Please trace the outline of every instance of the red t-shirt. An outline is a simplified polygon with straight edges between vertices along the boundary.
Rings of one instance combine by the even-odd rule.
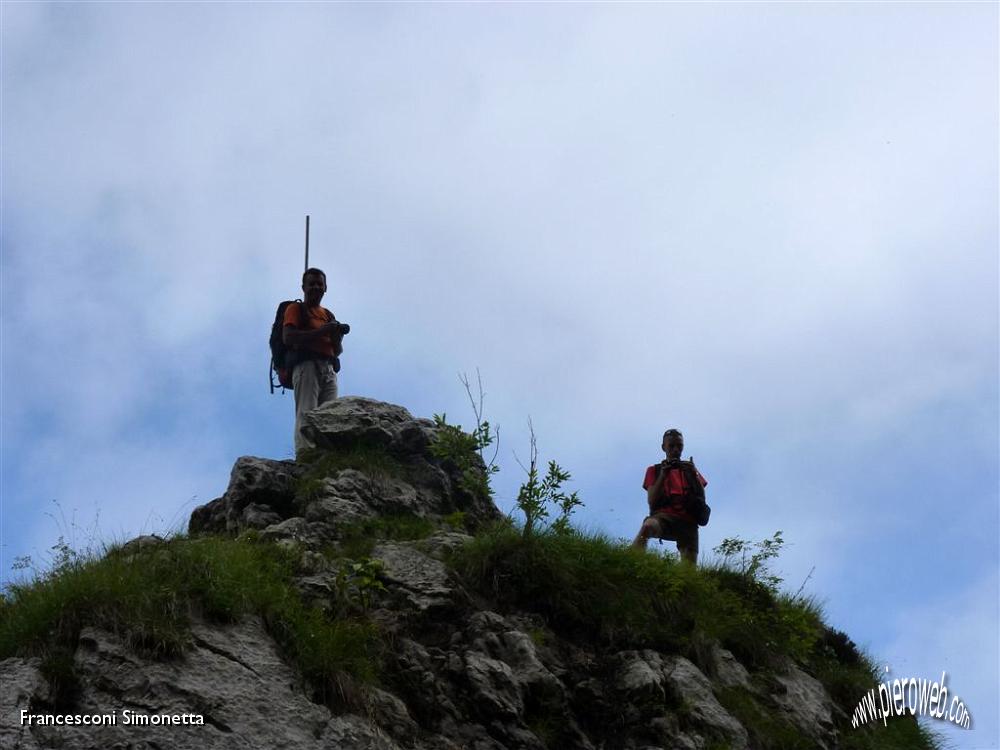
[[[679,518],[693,523],[697,521],[685,511],[683,505],[683,496],[687,486],[686,474],[679,468],[669,468],[661,477],[664,484],[665,498],[662,505],[656,509],[655,513],[661,513]],[[657,465],[652,465],[647,468],[642,486],[644,490],[648,489],[656,479],[656,473]],[[697,476],[703,487],[707,485],[707,481],[696,468]]]
[[[334,344],[330,336],[324,335],[302,346],[302,349],[311,351],[328,358],[334,357]],[[308,308],[309,323],[308,328],[316,330],[334,318],[332,314],[321,306]],[[300,317],[301,303],[294,302],[286,306],[284,314],[284,326],[291,326],[297,329],[303,328],[300,323]]]

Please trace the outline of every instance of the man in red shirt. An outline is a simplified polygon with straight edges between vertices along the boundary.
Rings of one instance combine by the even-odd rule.
[[[283,343],[289,348],[293,363],[292,378],[295,407],[294,445],[297,457],[312,444],[300,433],[303,414],[337,397],[337,373],[339,369],[339,355],[342,351],[342,337],[350,331],[349,326],[338,322],[330,311],[319,304],[327,289],[325,273],[316,267],[304,271],[302,282],[303,304],[293,303],[286,306],[283,324]],[[308,320],[301,320],[304,309]]]
[[[667,457],[662,463],[647,467],[642,488],[646,490],[650,515],[644,519],[642,526],[632,545],[644,550],[650,537],[676,541],[681,558],[693,564],[697,562],[698,546],[698,523],[686,507],[685,499],[689,489],[689,475],[696,477],[703,487],[707,485],[707,481],[693,465],[693,460],[687,468],[680,459],[683,448],[683,436],[678,429],[669,429],[664,433],[661,446]]]

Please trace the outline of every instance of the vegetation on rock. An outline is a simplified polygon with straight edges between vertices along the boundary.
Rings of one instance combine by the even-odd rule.
[[[232,622],[247,614],[259,614],[290,660],[320,694],[332,693],[342,676],[371,681],[378,672],[380,641],[375,627],[359,614],[342,611],[337,617],[304,602],[294,584],[296,575],[302,572],[300,551],[257,540],[253,533],[236,538],[208,537],[193,539],[180,536],[130,552],[114,547],[101,557],[72,556],[29,583],[11,585],[0,599],[0,659],[15,656],[42,656],[43,672],[53,685],[53,701],[58,704],[70,699],[76,681],[72,671],[72,655],[82,626],[97,626],[115,633],[140,652],[167,658],[179,656],[188,643],[192,618],[196,616],[218,622]]]

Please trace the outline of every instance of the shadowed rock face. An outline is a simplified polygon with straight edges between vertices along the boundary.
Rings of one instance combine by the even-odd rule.
[[[226,626],[196,621],[184,658],[161,662],[132,652],[115,634],[94,627],[82,630],[73,659],[80,684],[73,713],[118,715],[117,726],[26,727],[19,724],[20,709],[42,714],[49,688],[36,659],[11,658],[0,663],[0,748],[111,748],[296,748],[478,750],[566,748],[619,750],[753,748],[747,729],[719,703],[720,690],[741,689],[802,734],[803,747],[838,748],[830,698],[816,680],[790,663],[764,681],[751,674],[729,652],[714,645],[705,664],[651,650],[615,650],[562,638],[536,614],[495,611],[465,590],[446,564],[447,554],[472,538],[442,525],[442,529],[419,541],[378,541],[369,556],[380,563],[380,587],[369,608],[388,645],[379,685],[362,688],[360,698],[332,709],[312,700],[310,686],[286,663],[263,622],[254,616]],[[399,511],[432,521],[459,510],[474,524],[501,516],[493,503],[462,490],[455,468],[443,464],[428,450],[438,429],[429,420],[413,418],[404,408],[361,398],[344,398],[323,406],[306,419],[310,439],[333,454],[364,446],[391,456],[395,473],[376,475],[354,466],[317,476],[315,466],[248,457],[236,461],[226,494],[191,513],[190,533],[234,534],[256,528],[263,538],[302,550],[302,566],[296,585],[307,601],[336,612],[342,592],[336,560],[325,554],[349,525]],[[198,714],[205,723],[179,726],[124,726],[125,710],[153,714]],[[163,542],[151,536],[121,550],[141,564],[142,550]]]

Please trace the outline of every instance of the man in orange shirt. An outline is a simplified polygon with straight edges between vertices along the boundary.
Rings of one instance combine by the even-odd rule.
[[[633,545],[644,550],[650,537],[676,541],[681,558],[693,564],[697,562],[698,548],[698,521],[690,512],[691,482],[696,480],[703,487],[707,486],[707,481],[694,466],[692,461],[685,462],[680,460],[683,449],[683,436],[678,429],[669,429],[664,433],[661,446],[667,457],[662,463],[647,467],[642,488],[646,490],[650,515],[645,519]]]
[[[285,361],[292,366],[292,380],[295,403],[294,443],[297,458],[312,444],[301,434],[302,419],[305,413],[337,397],[337,374],[340,368],[339,355],[342,351],[342,337],[350,331],[349,325],[338,322],[330,311],[319,305],[327,289],[325,272],[311,267],[304,272],[302,281],[303,303],[288,304],[285,309],[282,334],[283,343],[290,349],[290,361]],[[303,322],[303,312],[307,319]]]

